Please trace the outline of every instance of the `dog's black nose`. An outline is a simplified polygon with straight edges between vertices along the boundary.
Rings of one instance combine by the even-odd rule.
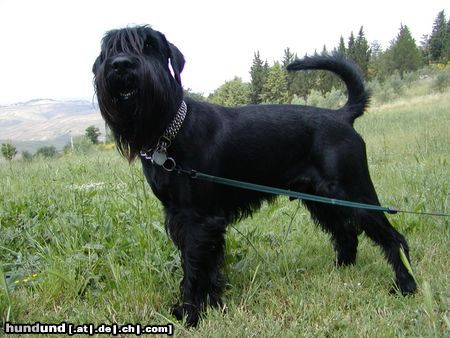
[[[134,65],[132,61],[129,57],[125,56],[118,56],[113,60],[111,64],[115,72],[122,73],[124,73],[134,67]]]

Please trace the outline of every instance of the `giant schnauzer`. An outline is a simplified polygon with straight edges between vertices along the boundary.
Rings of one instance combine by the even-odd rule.
[[[353,121],[363,114],[369,99],[360,71],[349,61],[338,55],[306,57],[289,65],[287,70],[322,69],[336,73],[347,85],[348,100],[342,108],[335,110],[296,105],[254,105],[232,108],[197,101],[184,96],[180,76],[185,62],[182,53],[159,32],[147,26],[136,26],[107,32],[102,41],[101,52],[93,66],[94,80],[99,106],[103,117],[113,133],[119,152],[130,161],[140,157],[145,176],[154,193],[164,206],[166,229],[180,252],[184,276],[181,283],[181,302],[171,310],[178,320],[186,315],[188,325],[196,325],[206,305],[220,306],[223,281],[221,273],[224,256],[224,235],[228,224],[251,214],[259,208],[262,202],[273,200],[270,195],[191,179],[188,175],[181,175],[173,171],[175,165],[222,177],[341,199],[380,205],[369,174],[364,140],[353,128]],[[308,201],[302,201],[315,221],[330,234],[336,253],[336,265],[341,266],[355,263],[359,234],[363,231],[381,247],[395,274],[396,286],[404,295],[416,291],[416,283],[401,260],[400,249],[409,257],[408,244],[403,236],[393,228],[383,212],[334,206]]]

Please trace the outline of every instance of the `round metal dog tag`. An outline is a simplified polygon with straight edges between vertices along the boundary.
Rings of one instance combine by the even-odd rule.
[[[167,158],[167,154],[166,152],[162,152],[154,151],[153,156],[152,154],[152,159],[154,163],[160,166],[161,166],[166,162]]]

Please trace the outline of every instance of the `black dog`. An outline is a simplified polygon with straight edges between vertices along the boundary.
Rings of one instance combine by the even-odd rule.
[[[221,304],[222,279],[221,270],[224,254],[224,235],[228,224],[257,210],[263,201],[272,199],[269,195],[191,179],[187,176],[168,171],[177,165],[213,175],[335,198],[380,205],[369,174],[364,141],[352,127],[354,120],[363,113],[369,98],[360,73],[353,64],[339,56],[320,56],[294,61],[287,70],[322,69],[332,71],[341,77],[348,89],[348,101],[342,109],[334,110],[294,105],[257,105],[234,108],[228,108],[197,101],[184,97],[180,77],[184,64],[184,58],[180,51],[160,33],[145,25],[109,31],[102,40],[101,54],[94,63],[95,85],[101,113],[114,134],[118,150],[130,161],[141,156],[144,173],[154,193],[163,204],[166,216],[166,228],[181,254],[184,277],[181,284],[181,303],[173,308],[174,315],[179,319],[186,315],[188,325],[196,325],[200,314],[207,304],[214,306]],[[416,291],[416,283],[400,259],[400,249],[409,252],[405,238],[393,228],[382,212],[348,208],[304,201],[314,220],[330,233],[336,251],[337,265],[346,265],[355,263],[359,233],[363,231],[381,247],[396,276],[396,285],[404,295]]]

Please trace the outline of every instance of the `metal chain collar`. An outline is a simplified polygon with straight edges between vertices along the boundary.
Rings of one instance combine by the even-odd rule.
[[[172,122],[165,131],[162,137],[170,141],[171,142],[176,136],[181,127],[186,115],[187,110],[187,106],[185,102],[183,100],[177,113],[175,117]]]
[[[183,122],[186,116],[187,110],[187,106],[184,100],[183,100],[174,118],[163,134],[159,139],[155,149],[150,149],[146,151],[141,151],[140,154],[143,158],[147,159],[169,171],[171,171],[175,168],[176,164],[174,159],[167,156],[167,149],[175,138],[181,128]]]

